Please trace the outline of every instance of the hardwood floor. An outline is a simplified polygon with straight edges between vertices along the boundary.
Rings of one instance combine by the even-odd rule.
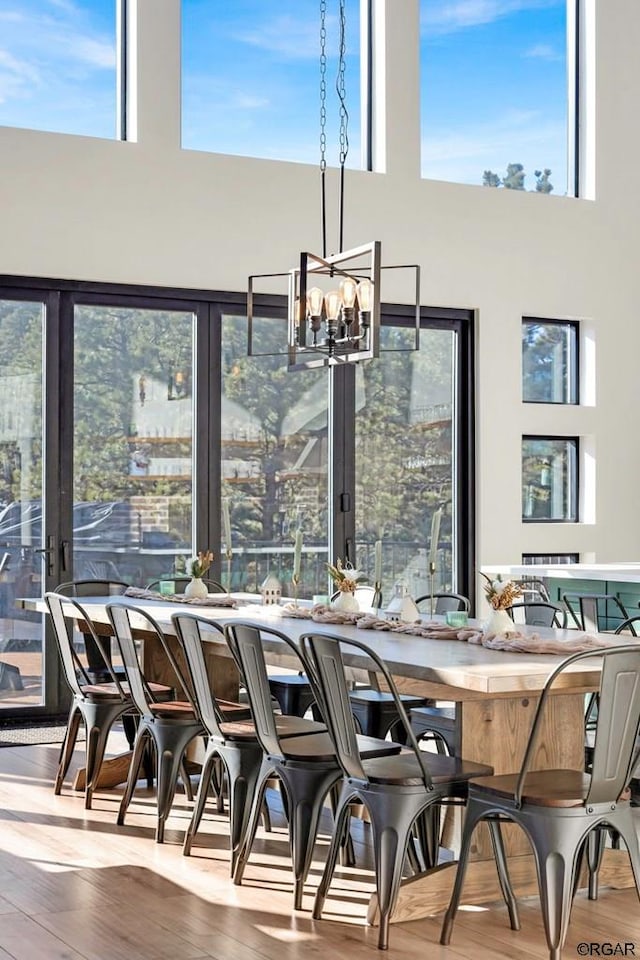
[[[273,835],[261,833],[240,888],[229,881],[226,819],[207,811],[191,857],[183,857],[181,845],[190,805],[181,794],[177,799],[163,846],[153,842],[155,816],[154,795],[142,789],[134,799],[124,828],[115,825],[120,790],[97,792],[92,811],[84,811],[83,798],[66,785],[60,798],[53,795],[52,785],[58,747],[43,746],[0,748],[0,960],[167,960],[209,958],[222,960],[312,960],[317,957],[353,960],[377,957],[375,930],[364,925],[367,905],[373,886],[367,869],[343,869],[338,876],[323,921],[311,920],[312,895],[320,875],[326,843],[319,843],[302,912],[293,913],[288,848],[283,821],[276,810]],[[544,960],[548,957],[536,898],[521,903],[522,929],[518,934],[509,929],[505,908],[499,904],[461,911],[449,948],[438,945],[441,917],[392,926],[388,956],[450,960],[500,960],[517,957]],[[578,895],[563,957],[577,958],[579,943],[633,943],[636,958],[640,956],[640,905],[634,891],[603,891],[595,904]],[[356,853],[359,865],[365,862],[367,826],[356,824]]]

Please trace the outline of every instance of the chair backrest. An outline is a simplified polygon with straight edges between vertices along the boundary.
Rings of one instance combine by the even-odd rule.
[[[470,601],[465,596],[455,593],[433,593],[434,607],[432,612],[430,608],[431,595],[425,595],[418,598],[415,602],[421,612],[432,613],[436,615],[443,615],[451,611],[459,611],[470,612]]]
[[[354,648],[369,659],[371,668],[382,675],[386,685],[393,696],[398,714],[405,728],[408,747],[413,749],[422,770],[425,789],[432,789],[432,781],[424,754],[420,750],[410,723],[390,672],[382,660],[369,647],[357,641],[331,635],[310,633],[302,636],[300,642],[303,659],[306,663],[307,675],[319,694],[318,701],[335,748],[338,761],[347,777],[367,783],[368,778],[359,753],[355,722],[352,711],[342,652],[342,648]]]
[[[184,653],[198,718],[210,736],[222,741],[224,738],[219,725],[223,718],[212,691],[204,656],[203,647],[207,634],[215,635],[219,638],[225,632],[219,624],[190,613],[175,613],[171,618]]]
[[[638,756],[636,742],[640,728],[640,645],[629,644],[577,653],[565,659],[548,677],[538,704],[515,793],[516,803],[521,804],[526,777],[534,757],[542,717],[550,691],[559,675],[574,664],[590,659],[602,659],[598,697],[598,710],[595,725],[595,742],[590,784],[585,801],[585,806],[596,804],[615,804],[631,778]]]
[[[521,588],[522,602],[551,602],[549,591],[544,581],[538,578],[528,577],[524,577],[513,580]]]
[[[83,629],[95,642],[96,648],[102,656],[105,671],[109,674],[112,681],[124,701],[125,694],[107,658],[88,613],[76,600],[56,592],[47,592],[44,597],[50,614],[59,653],[66,681],[75,696],[82,697],[82,685],[90,684],[91,680],[75,649],[73,638],[75,628],[79,622],[83,622]]]
[[[153,716],[150,705],[156,701],[147,682],[140,664],[138,652],[133,635],[134,629],[154,634],[166,656],[175,675],[177,683],[193,708],[195,707],[188,683],[181,668],[169,647],[158,623],[146,612],[136,607],[127,604],[110,602],[105,606],[122,659],[132,699],[143,717],[149,718]]]
[[[180,576],[170,576],[165,578],[157,579],[151,581],[146,585],[146,589],[159,591],[160,584],[166,582],[174,584],[174,593],[183,593],[186,587],[192,578]],[[222,584],[215,580],[206,578],[200,578],[205,585],[207,586],[209,593],[227,593],[226,588]]]
[[[276,629],[259,627],[254,624],[241,622],[234,622],[225,624],[224,632],[227,642],[237,664],[246,688],[257,737],[263,749],[268,755],[278,759],[284,759],[276,727],[264,653],[263,638],[281,640],[288,648],[287,653],[292,652],[296,659],[295,669],[305,670],[305,666],[301,659],[299,650],[291,639]]]
[[[586,631],[597,632],[608,629],[610,620],[627,620],[629,615],[624,606],[617,596],[609,594],[580,594],[562,593],[562,599],[567,609],[570,619],[577,628]]]
[[[56,593],[74,597],[101,596],[113,596],[122,595],[130,585],[123,581],[103,579],[82,579],[62,583],[57,586]]]
[[[507,608],[507,611],[515,623],[522,623],[535,626],[552,627],[563,629],[566,627],[567,617],[566,611],[554,604],[541,601],[516,603]]]
[[[640,630],[640,615],[636,615],[631,617],[630,617],[621,623],[614,632],[617,635],[624,633],[628,633],[633,636],[637,636],[639,635],[637,631]]]

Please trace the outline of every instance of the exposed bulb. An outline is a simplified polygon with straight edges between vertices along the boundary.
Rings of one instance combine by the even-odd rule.
[[[357,282],[351,277],[346,277],[341,280],[339,287],[343,305],[346,309],[351,309],[354,307],[357,293]]]
[[[373,285],[370,279],[364,278],[357,284],[358,294],[359,308],[361,312],[370,312],[372,308]]]
[[[323,291],[317,287],[312,287],[307,292],[307,303],[308,315],[312,317],[317,317],[321,316],[324,297]]]
[[[340,293],[336,290],[328,292],[325,296],[325,309],[327,321],[337,321],[342,304]]]

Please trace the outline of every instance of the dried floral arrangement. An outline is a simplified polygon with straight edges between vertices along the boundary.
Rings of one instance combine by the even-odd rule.
[[[189,566],[191,576],[195,578],[200,578],[204,576],[209,569],[214,558],[213,552],[209,550],[205,551],[207,552],[199,551],[196,557],[191,560]]]
[[[481,576],[487,581],[484,587],[485,594],[489,603],[493,609],[500,610],[508,608],[522,596],[522,590],[519,584],[511,580],[502,581],[500,575],[495,580],[481,572]]]
[[[337,590],[344,593],[354,593],[358,583],[366,582],[366,576],[356,569],[348,561],[344,566],[340,558],[338,558],[335,565],[327,563],[327,569],[332,579]]]

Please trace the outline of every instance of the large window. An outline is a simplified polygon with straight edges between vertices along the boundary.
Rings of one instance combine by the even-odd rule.
[[[568,124],[574,120],[568,116],[568,74],[567,39],[567,4],[576,0],[510,0],[498,3],[449,3],[442,0],[421,0],[422,175],[434,179],[564,195],[574,189],[567,176]]]
[[[0,0],[0,125],[107,138],[116,137],[116,3],[112,0],[76,0],[72,3],[52,0]]]
[[[382,541],[382,578],[384,602],[391,598],[395,581],[401,582],[415,598],[429,593],[428,561],[432,556],[436,565],[434,585],[435,591],[451,591],[457,587],[455,528],[456,517],[455,492],[456,379],[457,375],[456,333],[449,329],[423,328],[418,352],[407,350],[405,330],[387,326],[381,331],[381,359],[356,369],[356,541],[358,545],[358,566],[370,572],[374,567],[374,543]],[[434,511],[440,511],[438,543],[430,544]]]
[[[526,402],[573,404],[578,403],[578,325],[573,322],[524,318],[522,325],[522,399]]]
[[[183,123],[182,142],[185,148],[282,160],[316,163],[319,159],[320,63],[320,4],[315,0],[189,0],[182,0]],[[347,98],[349,151],[346,166],[360,167],[360,57],[359,52],[360,0],[346,0],[346,59],[345,82]],[[339,117],[335,92],[338,44],[338,3],[327,4],[326,39],[327,69],[327,164],[337,166]]]
[[[522,446],[522,515],[524,521],[559,521],[576,522],[578,518],[578,438],[534,437],[523,437]]]

